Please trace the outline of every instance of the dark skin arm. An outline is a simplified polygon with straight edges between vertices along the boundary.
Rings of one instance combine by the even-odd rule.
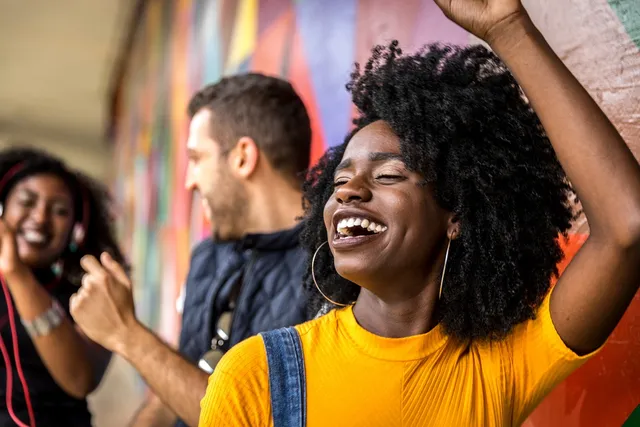
[[[70,319],[66,318],[46,335],[31,339],[43,363],[56,383],[69,395],[80,399],[84,398],[95,389],[101,380],[109,363],[111,353],[91,341],[74,326]],[[24,321],[32,321],[45,313],[53,305],[53,299],[47,291],[35,278],[29,269],[18,258],[14,234],[6,225],[3,220],[0,220],[0,273],[4,277],[18,315]]]
[[[80,331],[76,329],[70,319],[65,318],[59,326],[51,330],[48,335],[31,338],[42,361],[55,381],[65,392],[74,397],[80,399],[84,398],[96,388],[103,376],[110,360],[111,353],[92,342]],[[16,309],[22,319],[29,321],[34,319],[46,312],[52,305],[53,301],[50,295],[35,279],[28,270],[18,274],[7,277],[7,282],[13,298]]]
[[[83,286],[71,299],[71,314],[88,337],[122,356],[131,363],[141,375],[159,399],[166,404],[169,409],[191,426],[197,426],[200,412],[200,402],[205,394],[209,375],[186,360],[138,321],[135,316],[133,298],[130,280],[120,265],[104,252],[99,262],[94,256],[85,256],[80,263],[87,273],[83,278]]]
[[[550,303],[551,317],[558,333],[567,346],[579,354],[585,354],[599,348],[613,331],[638,290],[640,280],[640,166],[615,128],[590,96],[553,51],[531,21],[519,0],[435,0],[447,15],[460,25],[486,41],[507,65],[523,89],[546,130],[557,156],[576,190],[590,225],[590,236],[567,268],[554,289]]]

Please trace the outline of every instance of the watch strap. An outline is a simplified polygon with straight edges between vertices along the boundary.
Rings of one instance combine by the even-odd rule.
[[[32,320],[28,321],[21,319],[21,323],[29,335],[33,338],[41,336],[49,335],[51,331],[61,324],[66,314],[60,303],[56,299],[52,299],[52,306],[46,311],[39,316]]]

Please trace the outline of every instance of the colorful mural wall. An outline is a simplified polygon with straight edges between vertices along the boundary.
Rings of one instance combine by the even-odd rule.
[[[131,257],[139,316],[169,340],[175,340],[179,323],[175,303],[188,268],[189,253],[193,244],[207,234],[198,203],[182,188],[187,162],[185,148],[187,125],[185,108],[191,94],[202,85],[218,80],[222,75],[251,70],[285,76],[297,87],[311,114],[314,134],[313,155],[315,160],[327,147],[341,142],[349,127],[352,108],[344,87],[354,61],[365,61],[372,45],[398,39],[405,50],[411,51],[425,43],[435,41],[463,44],[479,42],[446,19],[431,0],[149,0],[138,29],[121,93],[115,134],[114,189],[121,206],[120,233]],[[603,107],[638,156],[640,152],[640,115],[637,108],[640,97],[640,3],[634,0],[529,0],[524,3],[552,46]],[[640,300],[638,296],[603,352],[562,384],[528,420],[526,426],[619,426],[640,401]],[[566,250],[571,255],[587,237],[588,226],[583,219],[577,223]]]

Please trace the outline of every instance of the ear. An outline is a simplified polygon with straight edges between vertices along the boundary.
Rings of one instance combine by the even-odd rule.
[[[449,217],[447,227],[447,237],[451,240],[456,240],[460,235],[460,223],[458,218],[457,215],[452,213]]]
[[[248,178],[255,172],[260,155],[260,151],[257,145],[253,139],[249,137],[241,137],[238,141],[235,147],[231,152],[229,158],[231,163],[230,166],[237,175],[243,178]]]

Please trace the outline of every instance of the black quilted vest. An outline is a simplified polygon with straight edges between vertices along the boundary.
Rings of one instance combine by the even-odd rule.
[[[300,224],[294,228],[270,234],[249,235],[238,241],[215,242],[209,238],[202,242],[193,251],[189,273],[187,278],[182,326],[179,345],[180,352],[195,364],[210,348],[214,330],[219,314],[227,310],[230,291],[242,276],[242,281],[231,328],[230,342],[231,346],[260,332],[301,323],[309,319],[307,312],[307,293],[303,290],[302,279],[307,255],[299,246],[299,235],[301,228]],[[179,421],[176,426],[187,425]]]

